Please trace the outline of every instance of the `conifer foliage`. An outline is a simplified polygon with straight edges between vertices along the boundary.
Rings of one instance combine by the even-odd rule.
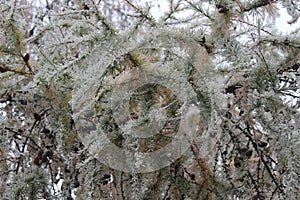
[[[168,0],[165,8],[159,12],[156,5],[163,1],[68,0],[36,1],[0,0],[0,193],[1,199],[191,199],[300,199],[300,152],[300,42],[299,28],[293,25],[299,23],[300,3],[292,0]],[[274,24],[284,10],[291,17],[285,22],[294,28],[283,35]]]

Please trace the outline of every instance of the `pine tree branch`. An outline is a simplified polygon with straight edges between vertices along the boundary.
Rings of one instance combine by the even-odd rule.
[[[199,6],[196,5],[196,4],[189,1],[186,1],[192,8],[199,12],[203,15],[208,18],[212,21],[214,21],[214,18],[213,18],[207,13]]]
[[[148,13],[146,13],[141,9],[134,5],[131,1],[127,0],[124,1],[129,4],[134,10],[136,10],[137,13],[139,13],[139,16],[136,17],[143,19],[141,20],[145,19],[150,22],[151,25],[155,27],[156,25],[155,20],[151,17],[153,16],[149,16]]]
[[[242,10],[242,12],[248,12],[254,9],[260,8],[261,7],[266,6],[270,4],[275,3],[278,1],[276,0],[259,0],[254,2],[253,2],[248,5],[245,6]]]

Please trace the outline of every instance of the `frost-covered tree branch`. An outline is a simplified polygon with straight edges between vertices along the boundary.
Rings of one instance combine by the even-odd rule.
[[[206,0],[167,0],[162,8],[162,1],[151,1],[147,3],[131,0],[119,1],[111,0],[29,1],[0,1],[0,120],[0,193],[3,199],[299,199],[299,148],[300,71],[299,34],[296,29],[284,35],[274,26],[274,21],[278,15],[276,11],[279,3],[291,17],[290,25],[299,19],[299,6],[296,1],[272,0],[254,1]]]

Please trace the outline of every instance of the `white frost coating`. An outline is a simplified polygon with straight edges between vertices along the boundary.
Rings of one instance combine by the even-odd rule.
[[[81,74],[83,69],[86,77],[90,77],[82,81],[81,87],[73,94],[72,103],[74,115],[81,139],[84,144],[97,159],[110,167],[121,171],[138,173],[154,171],[169,165],[181,156],[190,146],[193,139],[199,131],[199,126],[202,119],[201,113],[201,109],[197,95],[190,83],[187,82],[187,75],[188,58],[186,58],[186,50],[190,41],[180,38],[178,34],[169,34],[169,31],[163,30],[156,30],[148,37],[142,37],[134,44],[121,39],[117,42],[108,47],[101,48],[93,54],[93,58],[83,63],[77,69]],[[129,103],[131,98],[135,91],[147,84],[156,84],[170,89],[182,106],[177,110],[180,120],[177,134],[172,135],[172,141],[156,151],[143,153],[138,151],[138,146],[137,139],[142,137],[146,139],[158,133],[162,128],[168,119],[166,112],[167,107],[152,106],[146,116],[141,116],[137,119],[127,121],[130,114]],[[121,73],[114,79],[105,79],[111,75],[107,72],[116,65],[123,65],[122,60],[126,54],[136,49],[140,51],[151,49],[167,49],[175,52],[172,59],[166,60],[160,60],[153,62],[146,61],[140,62],[138,67],[134,67]],[[96,113],[95,106],[103,91],[108,91],[106,100],[112,112],[113,119],[125,139],[123,149],[111,142],[107,134],[102,128],[105,124],[95,124],[94,119],[98,113]],[[115,53],[113,49],[123,49]],[[141,54],[139,59],[144,60],[143,55]],[[104,53],[103,49],[108,49]],[[132,137],[136,139],[129,139]]]
[[[115,109],[113,115],[117,122],[121,122],[128,115],[128,106],[123,107],[120,105],[127,105],[123,101],[127,101],[130,99],[118,98],[120,93],[125,93],[129,90],[135,89],[149,81],[149,83],[160,83],[172,89],[176,95],[179,92],[178,99],[183,102],[187,102],[182,107],[181,111],[184,116],[181,120],[179,131],[175,136],[172,143],[167,145],[163,148],[155,152],[149,153],[132,152],[122,149],[111,143],[104,132],[98,129],[97,135],[93,132],[92,132],[95,137],[94,141],[85,145],[91,145],[90,150],[92,154],[96,155],[99,160],[112,168],[128,172],[132,170],[135,172],[148,172],[157,170],[170,164],[184,153],[188,149],[195,134],[197,132],[200,119],[200,112],[198,107],[193,104],[196,100],[195,94],[191,95],[192,90],[182,90],[172,84],[173,79],[163,79],[163,77],[158,76],[154,78],[149,75],[146,82],[143,76],[138,77],[145,82],[137,80],[136,84],[121,84],[117,88],[117,92],[113,92],[112,104]],[[137,131],[160,130],[154,127],[160,125],[156,120],[152,126],[143,126],[141,130],[134,129]],[[123,126],[125,129],[121,131],[130,135],[134,135],[132,131],[128,131],[128,126]],[[132,169],[132,161],[140,160],[134,166]],[[138,137],[145,137],[149,135],[149,133],[142,134]],[[119,127],[123,128],[119,123]],[[96,140],[98,136],[99,141]],[[181,96],[184,99],[180,99]]]
[[[97,91],[99,88],[99,84],[102,80],[103,76],[105,72],[113,63],[116,59],[121,57],[128,52],[132,50],[131,48],[123,48],[122,38],[118,39],[113,44],[109,43],[103,43],[99,44],[99,50],[94,51],[84,62],[79,65],[75,71],[77,71],[83,75],[78,77],[79,87],[73,94],[71,102],[74,109],[74,113],[78,113],[74,115],[75,118],[79,117],[77,115],[87,109],[94,104],[97,99]],[[114,49],[118,49],[120,51],[114,51]],[[103,51],[104,48],[107,51]]]

